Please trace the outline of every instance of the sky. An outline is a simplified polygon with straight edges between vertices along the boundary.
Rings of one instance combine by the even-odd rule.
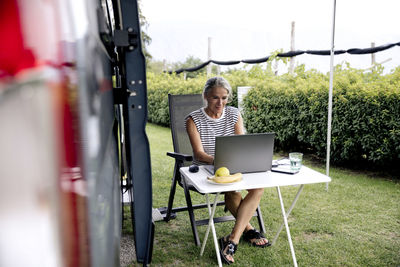
[[[276,50],[290,51],[291,43],[291,24],[295,21],[295,50],[330,50],[332,39],[333,11],[334,0],[148,0],[141,0],[141,9],[150,26],[145,30],[153,40],[148,49],[155,60],[165,60],[169,63],[183,61],[190,56],[208,61],[208,38],[211,37],[211,59],[218,60],[236,60],[261,58],[269,55]],[[376,46],[400,42],[400,17],[398,13],[400,6],[400,0],[336,0],[335,49],[366,48],[370,47],[373,41]],[[329,71],[330,65],[330,56],[306,55],[296,56],[295,64],[305,64],[307,69],[313,68],[325,73]],[[400,45],[395,47],[375,54],[376,63],[384,62],[385,74],[400,65]],[[335,56],[334,61],[335,65],[347,62],[354,68],[365,69],[371,66],[371,55],[353,55],[345,54]],[[278,71],[285,72],[283,64]],[[231,67],[240,67],[240,65],[232,65]]]

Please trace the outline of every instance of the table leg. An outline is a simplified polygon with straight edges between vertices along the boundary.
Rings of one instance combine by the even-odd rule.
[[[290,207],[286,214],[286,218],[288,218],[297,201],[299,197],[301,192],[302,192],[304,185],[301,185]],[[275,236],[272,242],[272,245],[274,245],[277,240],[278,237],[284,226],[284,222],[283,221]]]
[[[215,249],[218,263],[218,266],[222,267],[222,263],[219,252],[219,249],[217,237],[215,229],[214,220],[213,220],[217,204],[218,196],[219,198],[220,193],[217,193],[214,200],[212,208],[211,209],[209,198],[209,194],[206,194],[206,198],[209,214],[209,221],[205,236],[203,242],[200,253],[201,257],[203,255],[205,247],[205,245],[207,241],[210,229],[211,227],[212,232]]]
[[[279,197],[282,213],[286,230],[288,238],[288,240],[292,256],[293,260],[294,266],[297,267],[297,262],[294,249],[293,246],[289,228],[283,202],[279,186],[277,186],[278,197]]]

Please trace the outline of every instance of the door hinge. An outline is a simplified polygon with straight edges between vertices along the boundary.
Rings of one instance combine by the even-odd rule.
[[[125,30],[115,30],[114,35],[114,42],[115,46],[120,47],[128,47],[128,50],[132,51],[133,50],[138,46],[138,40],[139,34],[131,27],[129,27]]]

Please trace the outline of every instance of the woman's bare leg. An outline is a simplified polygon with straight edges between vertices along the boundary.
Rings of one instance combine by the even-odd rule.
[[[248,193],[243,200],[242,196],[240,192],[229,192],[225,193],[225,204],[227,208],[232,214],[236,219],[235,225],[228,239],[232,241],[237,245],[243,232],[253,229],[253,228],[249,222],[253,215],[260,201],[264,191],[263,187],[262,189],[256,189],[248,190]],[[263,245],[269,241],[265,239],[263,240],[258,240],[257,243],[259,245]],[[234,262],[234,258],[227,254],[227,260]]]
[[[226,204],[227,207],[236,219],[235,225],[231,233],[230,238],[234,243],[238,243],[243,232],[253,229],[253,228],[249,222],[258,206],[264,191],[262,187],[261,189],[254,189],[248,190],[248,193],[244,199],[242,199],[241,194],[237,192],[230,192],[225,194]],[[260,240],[257,244],[261,245],[267,242],[266,240]]]
[[[225,203],[226,207],[231,213],[236,219],[237,217],[237,212],[241,203],[243,199],[241,193],[239,192],[234,191],[232,192],[226,192],[225,195]],[[245,229],[245,231],[252,229],[254,229],[253,228],[249,222]]]

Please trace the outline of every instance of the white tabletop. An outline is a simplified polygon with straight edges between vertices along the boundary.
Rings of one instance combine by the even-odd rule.
[[[201,165],[197,173],[190,173],[187,166],[180,169],[181,174],[186,178],[188,183],[192,184],[200,193],[210,193],[225,192],[239,190],[284,186],[303,184],[323,183],[330,182],[331,178],[325,175],[311,169],[305,166],[302,166],[298,174],[287,174],[268,171],[268,172],[247,173],[243,175],[242,181],[228,185],[224,184],[214,184],[207,180],[207,176],[211,176],[211,174],[205,170]]]

